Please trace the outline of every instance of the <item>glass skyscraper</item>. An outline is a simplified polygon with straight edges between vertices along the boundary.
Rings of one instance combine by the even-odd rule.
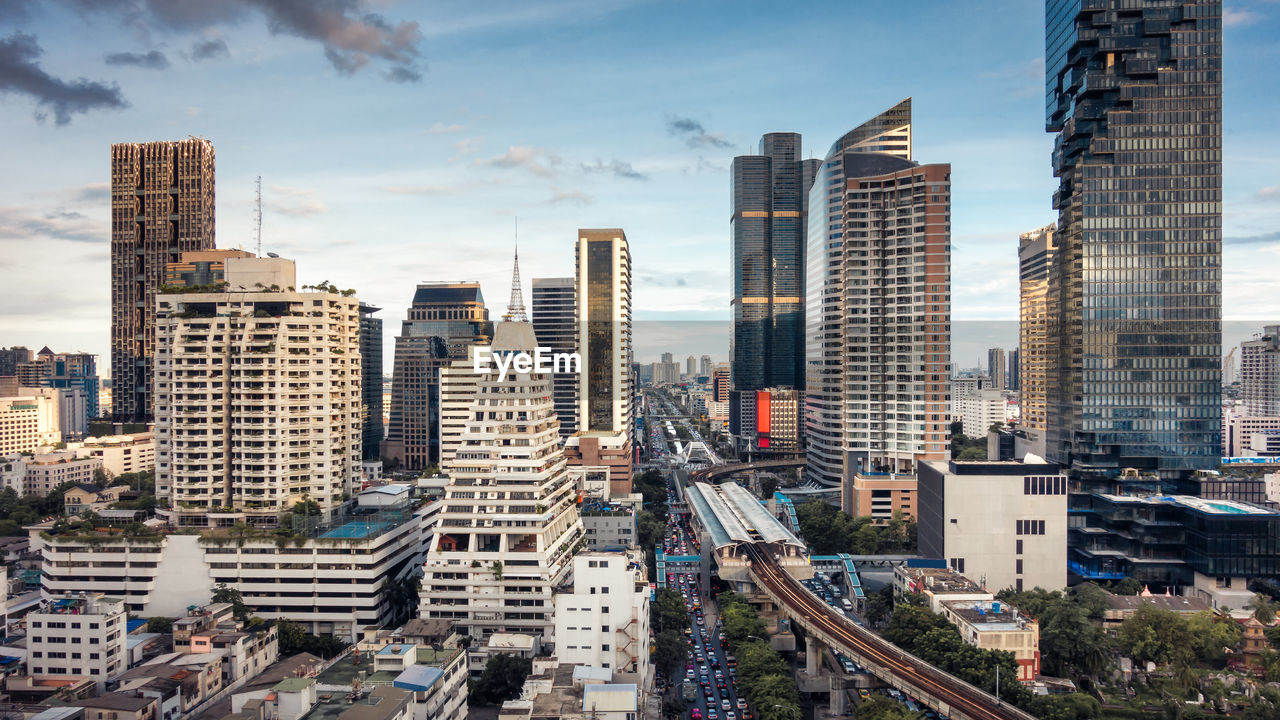
[[[1057,134],[1052,163],[1060,185],[1052,200],[1059,213],[1056,254],[1049,271],[1048,454],[1083,477],[1105,477],[1129,467],[1173,480],[1218,464],[1220,444],[1221,329],[1222,73],[1221,0],[1046,0],[1046,127]]]
[[[774,387],[804,388],[804,259],[809,189],[820,160],[801,160],[801,136],[796,133],[769,133],[760,140],[759,154],[734,158],[731,179],[732,216],[730,220],[733,251],[731,314],[732,318],[731,353],[734,391],[751,391]]]

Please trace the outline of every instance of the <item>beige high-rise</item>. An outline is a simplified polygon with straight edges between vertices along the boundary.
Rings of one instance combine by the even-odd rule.
[[[161,294],[158,301],[155,381],[156,403],[156,496],[169,501],[172,524],[205,524],[205,513],[224,507],[252,524],[269,525],[303,499],[314,500],[323,512],[334,509],[350,490],[361,460],[361,367],[358,298],[325,290],[296,291],[294,262],[275,258],[226,258],[225,277],[229,291]],[[242,290],[260,284],[267,290]]]
[[[1045,435],[1047,428],[1047,403],[1051,316],[1048,305],[1049,270],[1057,253],[1054,239],[1055,225],[1051,225],[1020,235],[1019,250],[1020,282],[1019,354],[1020,397],[1021,411],[1020,427],[1026,432],[1032,451],[1042,456],[1045,451]]]
[[[113,144],[111,151],[111,287],[112,297],[111,362],[113,386],[112,415],[119,422],[147,422],[153,417],[152,366],[156,346],[155,323],[156,297],[165,281],[166,263],[179,262],[181,253],[214,248],[215,231],[214,148],[210,141],[196,137],[181,141]]]

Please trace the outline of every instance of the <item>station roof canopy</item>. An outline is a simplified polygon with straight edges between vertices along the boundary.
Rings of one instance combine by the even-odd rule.
[[[736,483],[729,482],[717,486],[705,483],[693,483],[687,489],[686,494],[692,509],[708,532],[716,549],[728,546],[746,543],[782,543],[804,548],[805,544],[764,508],[752,494]]]

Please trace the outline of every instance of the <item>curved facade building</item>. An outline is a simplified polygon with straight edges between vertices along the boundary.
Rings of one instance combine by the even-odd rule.
[[[809,191],[806,233],[805,380],[806,397],[805,424],[809,478],[823,485],[838,486],[845,473],[844,451],[845,441],[844,392],[843,388],[845,296],[844,254],[846,155],[873,153],[910,162],[912,152],[911,99],[908,98],[847,133],[833,144],[816,172]]]

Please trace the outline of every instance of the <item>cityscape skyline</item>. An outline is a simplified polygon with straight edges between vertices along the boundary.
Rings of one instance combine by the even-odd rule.
[[[1,126],[12,139],[11,157],[29,173],[0,182],[0,240],[11,250],[2,271],[16,296],[3,321],[9,343],[93,352],[108,366],[106,251],[110,232],[106,164],[109,143],[207,136],[218,149],[218,248],[252,247],[252,179],[264,175],[264,249],[305,261],[306,282],[329,279],[354,289],[391,324],[404,318],[407,289],[422,280],[475,279],[502,298],[512,215],[524,218],[525,277],[561,276],[572,261],[566,240],[577,227],[622,225],[634,244],[636,359],[643,362],[658,346],[644,336],[647,321],[728,320],[730,285],[723,259],[726,234],[723,188],[732,156],[751,152],[762,133],[793,130],[807,137],[807,154],[819,151],[850,126],[908,95],[914,97],[919,156],[944,157],[955,167],[953,311],[957,321],[1017,318],[1017,235],[1052,220],[1051,136],[1042,132],[1042,7],[1024,3],[994,3],[1007,20],[999,29],[978,28],[961,42],[968,54],[955,63],[938,63],[940,49],[866,79],[856,102],[834,97],[770,68],[772,50],[720,52],[762,20],[748,17],[704,48],[691,49],[687,38],[719,17],[715,8],[689,8],[689,23],[651,47],[627,42],[656,17],[653,7],[622,7],[576,15],[560,3],[518,17],[548,32],[524,35],[499,11],[422,10],[450,17],[400,17],[408,7],[381,8],[392,25],[417,20],[427,70],[420,83],[390,84],[378,75],[395,62],[378,60],[348,79],[326,66],[315,41],[268,34],[257,20],[210,29],[229,49],[215,62],[187,60],[175,49],[192,38],[152,17],[150,42],[172,61],[166,70],[110,65],[95,73],[101,54],[147,43],[123,37],[109,49],[83,38],[87,28],[59,5],[5,20],[46,50],[39,66],[56,80],[76,69],[94,81],[117,82],[128,109],[99,108],[36,122],[27,110],[44,108],[8,85]],[[1266,321],[1280,314],[1261,286],[1280,245],[1274,230],[1280,207],[1270,170],[1277,145],[1264,131],[1275,99],[1255,91],[1275,49],[1265,44],[1280,15],[1273,3],[1229,4],[1225,32],[1231,60],[1226,67],[1224,319]],[[595,54],[595,39],[501,79],[483,71],[492,64],[537,54],[542,45],[595,26],[611,28],[625,47],[575,88],[546,87],[577,53]],[[646,94],[643,106],[605,86],[611,71],[641,82],[660,70],[637,70],[647,55],[676,45],[708,61],[672,89]],[[303,78],[314,93],[291,88],[286,106],[264,102],[252,117],[206,101],[232,84],[255,80],[265,89],[285,78]],[[379,113],[357,156],[345,147],[354,116],[313,117],[335,92]],[[588,129],[550,109],[587,92],[606,93],[609,133]],[[798,102],[744,108],[720,87],[743,71]],[[460,235],[475,249],[446,274],[432,272],[429,257],[447,250]],[[424,257],[423,264],[388,267],[378,253],[349,253],[371,233],[388,255]],[[816,6],[783,22],[782,32],[794,32],[826,13],[852,12]],[[944,8],[922,19],[921,33],[940,35],[958,10]],[[39,268],[57,253],[66,284],[44,283]],[[872,8],[859,15],[867,28],[893,28],[888,12]],[[448,100],[422,116],[411,113],[413,94]],[[553,93],[533,105],[521,83]],[[525,121],[514,133],[504,120],[518,106]],[[681,271],[664,276],[659,263],[680,256]],[[170,89],[162,96],[147,85],[163,73]],[[36,150],[51,141],[65,150],[51,157]],[[426,211],[433,219],[427,228],[409,218]],[[964,365],[963,336],[957,331],[957,365]],[[829,62],[831,50],[821,50],[809,63]],[[686,354],[718,353],[714,347],[692,347]],[[864,33],[870,44],[894,33]],[[982,42],[997,33],[1008,42]],[[104,12],[95,22],[117,22]]]

